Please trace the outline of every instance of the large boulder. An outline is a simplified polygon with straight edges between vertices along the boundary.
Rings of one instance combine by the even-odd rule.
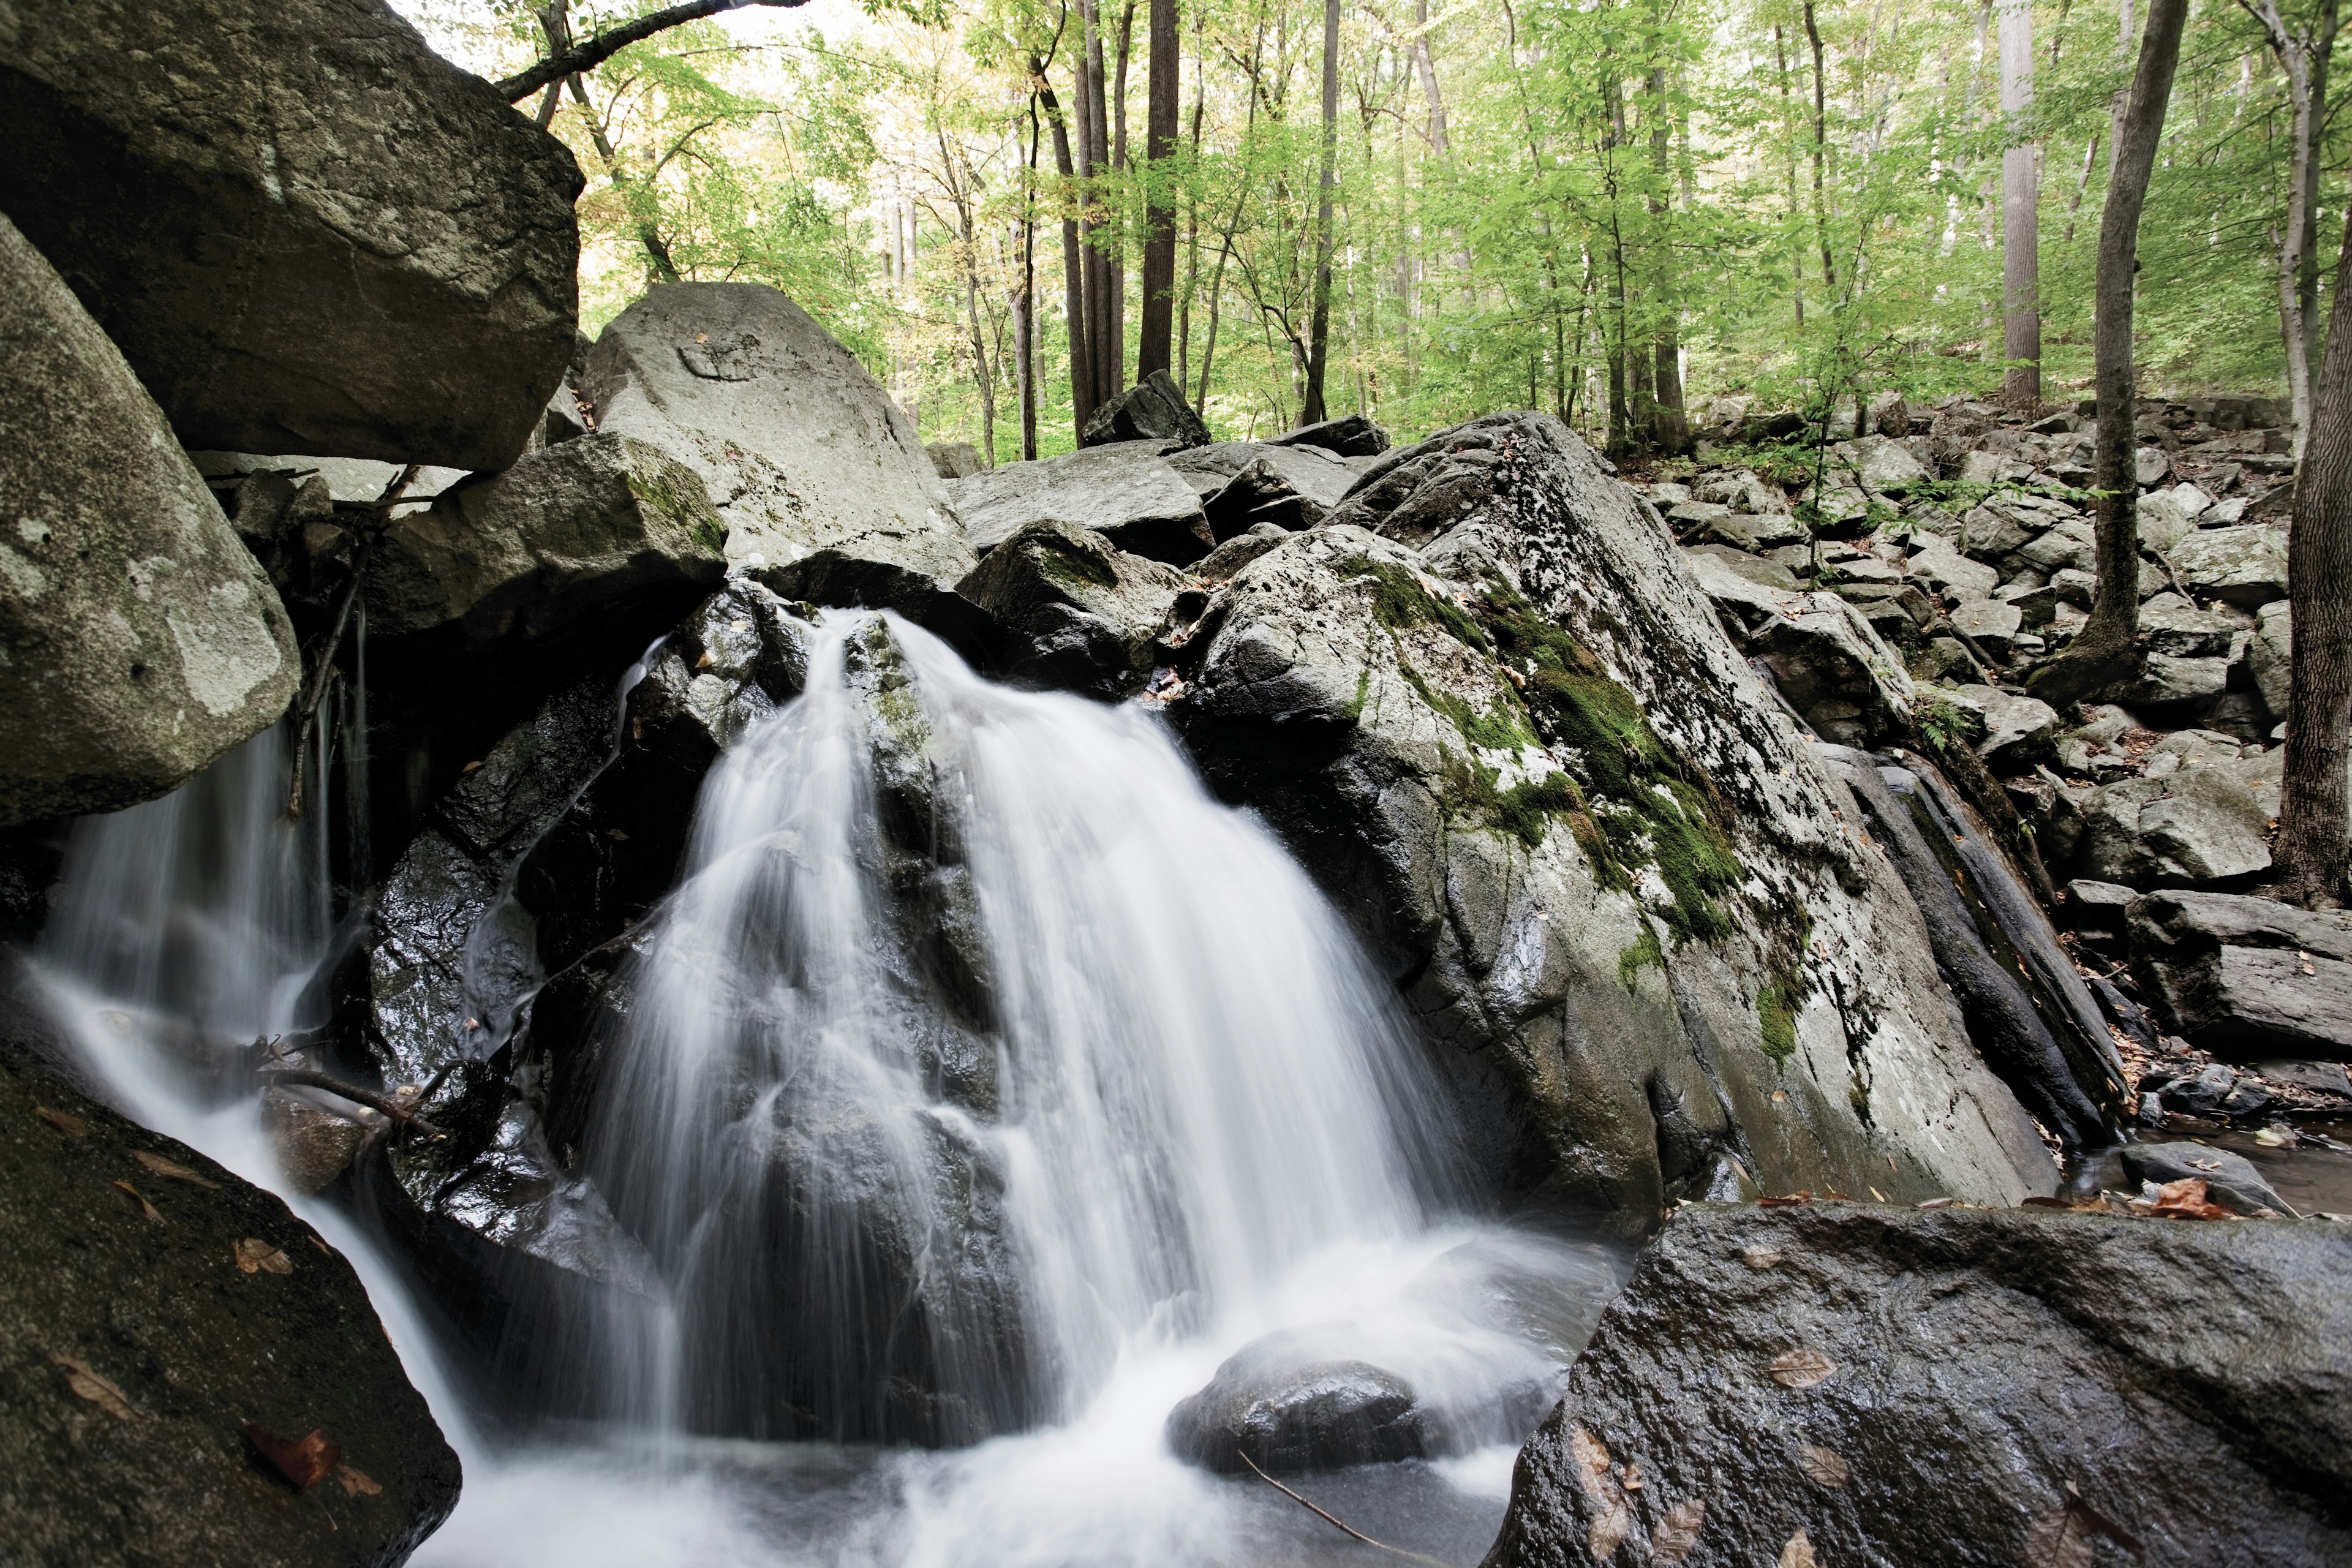
[[[395,517],[373,547],[363,579],[372,635],[398,637],[455,627],[469,650],[549,638],[584,620],[638,646],[671,624],[725,574],[727,530],[695,472],[650,444],[602,431],[532,454],[505,470],[452,487],[427,510]]]
[[[789,299],[772,288],[746,282],[656,285],[608,325],[589,354],[579,388],[599,431],[630,436],[656,447],[697,471],[727,527],[727,555],[788,599],[895,608],[920,619],[977,561],[946,504],[942,483],[912,424],[852,353]]]
[[[2286,713],[2291,689],[2293,618],[2290,602],[2281,598],[2260,607],[2255,633],[2247,649],[2248,667],[2265,707],[2273,716],[2283,719]]]
[[[1167,372],[1161,369],[1099,405],[1087,419],[1078,439],[1082,447],[1129,441],[1149,441],[1179,447],[1200,447],[1212,440],[1208,428]]]
[[[1055,523],[1102,536],[1119,550],[1182,566],[1205,554],[1213,544],[1197,491],[1148,443],[1123,443],[1085,448],[1052,458],[1007,464],[954,483],[951,500],[973,548],[988,552],[1034,523]]]
[[[993,632],[993,662],[1012,678],[1105,696],[1124,695],[1152,672],[1155,639],[1167,626],[1176,598],[1189,584],[1183,574],[1161,563],[1119,551],[1102,536],[1054,521],[1031,524],[994,549],[959,586],[958,594],[984,614]]]
[[[1252,1342],[1222,1364],[1209,1384],[1180,1403],[1171,1413],[1166,1431],[1171,1447],[1180,1458],[1217,1473],[1241,1473],[1248,1462],[1265,1473],[1297,1472],[1424,1457],[1432,1451],[1432,1433],[1415,1391],[1403,1377],[1369,1362],[1321,1354],[1314,1342],[1291,1335],[1275,1335]]]
[[[2130,945],[2136,970],[2165,1026],[2200,1047],[2237,1062],[2279,1055],[2352,1061],[2352,915],[2341,910],[2307,911],[2266,899],[2207,892],[2165,891],[2140,898],[2128,910]]]
[[[0,824],[119,808],[167,793],[217,757],[278,720],[300,683],[301,663],[279,595],[176,443],[155,403],[58,276],[5,218],[0,218],[0,351],[9,368],[0,392],[0,700],[16,737],[0,766]]]
[[[1900,658],[1884,641],[1860,607],[1837,593],[1777,588],[1717,557],[1700,554],[1688,559],[1693,576],[1745,652],[1755,658],[1770,676],[1780,697],[1823,739],[1841,745],[1871,746],[1907,738],[1912,727],[1913,684]]]
[[[2268,868],[2272,861],[2264,837],[2268,823],[2248,785],[2226,769],[2200,767],[2157,777],[2127,778],[2097,789],[2083,805],[2084,828],[2075,854],[2079,877],[2147,889],[2160,886],[2191,886],[2243,878]]]
[[[279,1201],[184,1145],[135,1125],[11,1052],[0,1061],[0,1215],[9,1237],[9,1266],[0,1273],[0,1529],[11,1561],[53,1564],[172,1564],[175,1568],[377,1568],[404,1562],[457,1501],[461,1466],[403,1368],[352,1267]],[[292,1475],[268,1462],[269,1445],[321,1441],[321,1447],[289,1456]]]
[[[2262,523],[2198,531],[2169,552],[2169,562],[2183,582],[2196,593],[2251,609],[2286,596],[2287,556],[2284,533]]]
[[[1510,415],[1450,431],[1407,458],[1463,521],[1426,551],[1340,522],[1281,541],[1220,588],[1186,643],[1193,686],[1171,710],[1215,788],[1262,813],[1366,931],[1447,1070],[1492,1175],[1506,1188],[1622,1229],[1643,1229],[1672,1196],[1711,1190],[1862,1188],[2021,1195],[2050,1186],[2052,1169],[2016,1100],[1970,1047],[1939,980],[1916,912],[1885,858],[1857,835],[1853,807],[1730,646],[1656,516],[1556,419]],[[1342,511],[1417,539],[1437,510],[1401,465],[1372,473]]]
[[[1271,446],[1319,447],[1341,458],[1374,458],[1389,450],[1390,434],[1368,416],[1358,413],[1304,426],[1268,438]]]
[[[501,468],[523,452],[572,355],[575,330],[578,169],[564,145],[509,108],[482,79],[442,59],[382,0],[215,0],[169,5],[133,0],[20,0],[0,17],[0,131],[13,153],[0,176],[0,205],[58,267],[192,447],[352,456],[478,468]]]
[[[2032,1208],[1996,1212],[1816,1205],[1778,1209],[1703,1205],[1681,1211],[1643,1260],[1571,1373],[1565,1399],[1519,1456],[1508,1513],[1485,1568],[1645,1562],[1716,1568],[1737,1564],[1934,1562],[1966,1568],[2140,1562],[2292,1568],[2352,1558],[2344,1500],[2352,1483],[2352,1236],[2324,1221],[2186,1222]]]
[[[1221,442],[1171,455],[1168,462],[1200,492],[1213,536],[1221,542],[1265,521],[1293,530],[1317,526],[1339,504],[1359,477],[1354,468],[1314,446],[1284,446],[1247,442]]]

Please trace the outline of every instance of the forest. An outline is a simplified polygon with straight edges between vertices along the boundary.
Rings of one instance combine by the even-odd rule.
[[[2133,0],[1590,0],[1402,1],[1113,0],[824,0],[803,10],[758,6],[664,29],[524,103],[572,147],[593,186],[582,202],[583,321],[593,331],[651,281],[739,279],[782,288],[856,351],[933,440],[971,440],[991,463],[1068,450],[1092,403],[1164,366],[1223,437],[1250,438],[1328,413],[1360,412],[1411,437],[1500,406],[1542,407],[1619,453],[1672,447],[1717,397],[1797,410],[1850,391],[1911,399],[1998,393],[2029,365],[2052,406],[2088,392],[2096,239],[2141,24]],[[2335,5],[2202,2],[2192,8],[2141,232],[2135,353],[2143,395],[2295,394],[2315,376],[2341,157],[2329,74]],[[655,0],[540,7],[522,0],[410,0],[401,7],[444,53],[493,79],[658,8]]]

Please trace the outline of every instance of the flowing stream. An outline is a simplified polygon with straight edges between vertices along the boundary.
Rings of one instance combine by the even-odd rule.
[[[1420,1045],[1337,914],[1263,825],[1211,799],[1155,714],[989,684],[936,639],[891,617],[833,615],[814,639],[806,693],[748,730],[707,778],[679,884],[646,928],[584,1166],[660,1270],[660,1299],[620,1292],[572,1331],[594,1341],[609,1421],[492,1442],[475,1434],[390,1269],[328,1201],[297,1205],[359,1268],[408,1368],[467,1461],[464,1500],[415,1561],[445,1565],[1331,1563],[1385,1560],[1255,1479],[1216,1477],[1177,1459],[1163,1435],[1170,1412],[1239,1348],[1271,1332],[1404,1377],[1427,1410],[1439,1457],[1293,1479],[1294,1486],[1381,1539],[1454,1563],[1475,1561],[1499,1518],[1512,1451],[1614,1282],[1621,1260],[1603,1249],[1516,1234],[1481,1217]],[[324,808],[284,818],[286,745],[262,736],[168,799],[78,826],[41,972],[82,1050],[128,1110],[266,1184],[278,1185],[238,1048],[324,1024],[320,981],[348,937],[330,904]]]

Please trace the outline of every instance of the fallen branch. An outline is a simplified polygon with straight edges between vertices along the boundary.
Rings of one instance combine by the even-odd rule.
[[[378,1111],[399,1125],[411,1127],[435,1140],[447,1136],[446,1131],[418,1113],[405,1101],[305,1068],[269,1068],[260,1075],[268,1083],[318,1089]]]
[[[677,26],[751,5],[793,8],[806,0],[687,0],[622,26],[604,30],[586,42],[553,54],[515,76],[495,82],[495,89],[510,104],[566,77],[592,70],[621,49]]]
[[[1349,1536],[1368,1545],[1434,1568],[1453,1568],[1442,1560],[1382,1542],[1357,1530],[1266,1473],[1244,1452],[1238,1455],[1258,1478]]]
[[[291,818],[301,815],[304,766],[317,713],[331,684],[335,651],[340,647],[362,584],[364,571],[376,535],[371,531],[363,533],[354,549],[349,580],[339,603],[330,633],[321,649],[317,666],[299,701],[288,812]],[[421,470],[421,464],[404,465],[372,506],[381,518],[394,507]]]

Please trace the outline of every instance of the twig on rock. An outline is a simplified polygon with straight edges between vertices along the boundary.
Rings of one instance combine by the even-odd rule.
[[[447,1136],[446,1131],[415,1111],[409,1102],[305,1068],[273,1068],[264,1070],[260,1076],[269,1083],[318,1089],[378,1111],[398,1124],[411,1127],[435,1140]]]
[[[1442,1560],[1382,1542],[1354,1528],[1264,1471],[1246,1453],[1240,1453],[1239,1457],[1258,1478],[1349,1536],[1368,1545],[1434,1568],[1453,1568]]]

